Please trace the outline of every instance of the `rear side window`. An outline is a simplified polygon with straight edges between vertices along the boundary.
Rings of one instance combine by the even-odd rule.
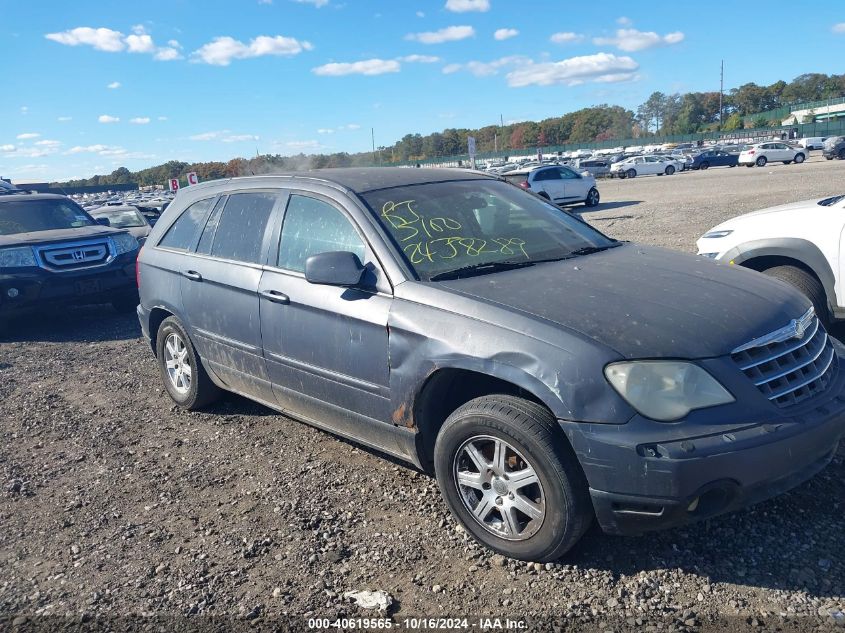
[[[365,248],[364,243],[351,223],[344,214],[328,203],[307,196],[292,195],[286,211],[282,231],[277,264],[282,269],[304,272],[306,259],[313,255],[325,252],[338,251],[354,252],[363,263],[365,256]]]
[[[557,170],[558,169],[551,168],[549,169],[545,169],[537,172],[534,177],[534,181],[559,180],[561,177]]]
[[[190,249],[199,227],[203,224],[212,202],[214,198],[207,198],[194,203],[188,207],[168,230],[157,246],[178,250],[186,251]]]
[[[209,217],[199,241],[197,248],[197,253],[206,254],[210,254],[212,244],[219,221],[221,212],[227,200],[227,196],[222,196],[217,202]]]
[[[266,228],[273,208],[278,198],[277,194],[256,192],[230,195],[218,220],[211,251],[211,256],[250,263],[261,263],[261,248]]]

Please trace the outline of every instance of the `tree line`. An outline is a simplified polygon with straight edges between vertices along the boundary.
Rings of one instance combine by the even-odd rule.
[[[845,96],[845,74],[835,75],[809,73],[800,75],[790,82],[778,81],[768,86],[746,83],[723,94],[721,109],[719,91],[666,94],[656,91],[634,111],[615,105],[602,104],[538,121],[513,122],[506,125],[489,125],[476,129],[452,128],[426,135],[408,133],[392,145],[379,147],[375,152],[318,154],[289,156],[265,155],[249,158],[235,158],[226,162],[187,163],[176,160],[134,172],[122,166],[110,174],[56,184],[68,186],[120,184],[135,182],[142,186],[164,184],[171,178],[184,178],[188,172],[196,172],[201,181],[229,177],[303,169],[358,166],[428,160],[467,153],[467,137],[475,137],[478,152],[525,150],[576,143],[697,133],[719,130],[727,131],[745,128],[780,127],[783,117],[769,117],[765,113],[797,102],[818,101]]]

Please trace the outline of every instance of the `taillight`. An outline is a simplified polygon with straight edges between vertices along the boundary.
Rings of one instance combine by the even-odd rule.
[[[519,186],[525,189],[530,189],[530,184],[528,181],[524,181],[520,183],[519,182]]]
[[[140,257],[143,247],[140,248],[138,252],[136,259],[136,285],[139,290],[141,285],[140,264]]]
[[[746,152],[750,155],[754,155],[756,151],[757,150],[749,150]]]

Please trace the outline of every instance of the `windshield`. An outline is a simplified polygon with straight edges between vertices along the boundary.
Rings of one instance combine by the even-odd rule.
[[[73,228],[95,225],[93,220],[77,205],[70,200],[54,199],[19,199],[15,196],[15,200],[7,200],[0,203],[0,235],[10,235],[21,233]]]
[[[145,220],[137,210],[133,209],[114,209],[106,211],[96,211],[92,214],[98,217],[108,217],[111,227],[120,228],[128,228],[141,227],[146,225]]]
[[[472,180],[404,186],[364,193],[363,197],[420,279],[426,281],[450,272],[471,267],[475,269],[498,263],[529,265],[533,262],[562,259],[593,250],[611,247],[618,243],[547,202],[510,184],[495,180]]]

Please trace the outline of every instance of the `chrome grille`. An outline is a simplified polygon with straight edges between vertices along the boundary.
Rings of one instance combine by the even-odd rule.
[[[108,242],[93,242],[66,244],[59,247],[43,247],[37,248],[44,265],[49,268],[66,270],[100,265],[106,263],[110,255],[110,250]]]
[[[810,310],[801,319],[795,320],[785,327],[767,336],[740,347],[732,353],[732,358],[744,373],[767,398],[779,407],[788,407],[799,403],[825,390],[829,385],[836,367],[834,348],[818,318]]]

